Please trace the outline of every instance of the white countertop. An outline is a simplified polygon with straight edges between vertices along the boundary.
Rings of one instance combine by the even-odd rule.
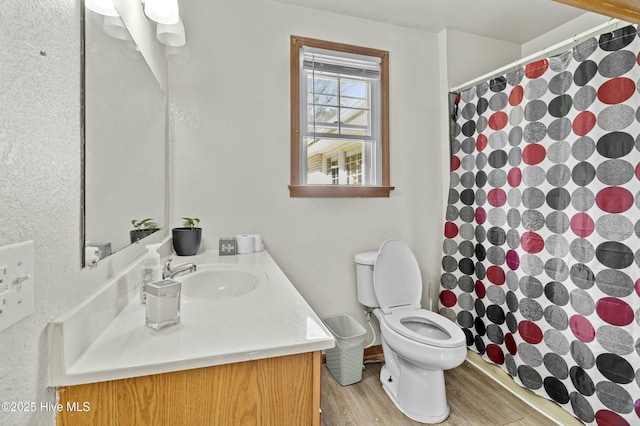
[[[56,342],[56,339],[74,339],[64,333],[64,318],[56,323],[51,337],[52,353],[53,358],[50,374],[50,386],[59,386],[104,381],[281,356],[333,348],[335,339],[266,251],[232,256],[218,256],[217,251],[209,251],[202,254],[188,257],[174,257],[174,265],[191,262],[197,265],[223,263],[258,268],[268,276],[268,281],[247,294],[237,297],[221,299],[199,299],[181,298],[181,324],[156,331],[145,326],[145,305],[140,303],[137,292],[111,322],[84,351],[79,351],[75,360],[65,359],[65,349],[75,344],[68,342]],[[78,309],[86,316],[89,309]],[[77,325],[68,328],[79,332]],[[65,316],[67,320],[73,318],[73,313]]]

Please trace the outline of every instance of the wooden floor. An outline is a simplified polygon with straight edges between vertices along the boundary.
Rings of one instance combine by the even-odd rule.
[[[448,418],[441,425],[480,426],[486,425],[521,426],[544,425],[554,424],[549,419],[520,400],[467,362],[457,368],[445,372],[447,397],[451,412]],[[363,380],[359,383],[344,387],[339,384],[323,364],[322,370],[322,386],[321,401],[323,426],[359,426],[375,424],[397,426],[422,424],[408,418],[398,411],[383,389],[379,380],[381,363],[366,364],[366,369],[363,373]]]

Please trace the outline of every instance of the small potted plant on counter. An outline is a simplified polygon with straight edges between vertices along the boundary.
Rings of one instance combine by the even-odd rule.
[[[202,228],[198,227],[200,220],[199,218],[192,218],[187,217],[183,218],[183,227],[172,228],[172,239],[173,245],[176,255],[181,256],[190,256],[196,254],[200,246],[202,234]]]
[[[131,222],[134,227],[134,229],[130,231],[130,240],[132,244],[153,233],[159,230],[158,225],[154,222],[153,218],[147,218],[141,220],[133,219]]]

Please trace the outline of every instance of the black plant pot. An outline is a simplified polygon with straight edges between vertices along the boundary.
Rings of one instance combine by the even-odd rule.
[[[131,230],[130,233],[130,240],[132,244],[159,230],[159,228],[149,228],[145,229],[139,229]]]
[[[196,254],[200,246],[202,234],[202,228],[181,227],[181,228],[172,228],[172,240],[175,253],[179,256],[190,256]]]

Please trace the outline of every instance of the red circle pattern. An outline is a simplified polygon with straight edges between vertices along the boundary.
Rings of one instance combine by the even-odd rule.
[[[587,343],[593,341],[595,337],[595,331],[592,325],[589,320],[585,317],[580,315],[573,315],[569,321],[570,328],[575,337],[582,342]]]
[[[535,232],[528,231],[522,234],[520,242],[523,249],[528,253],[533,254],[541,252],[544,248],[544,239],[540,235]]]
[[[518,331],[520,335],[526,343],[536,344],[540,343],[543,339],[543,333],[541,329],[535,323],[531,321],[526,320],[522,321],[518,324]]]

